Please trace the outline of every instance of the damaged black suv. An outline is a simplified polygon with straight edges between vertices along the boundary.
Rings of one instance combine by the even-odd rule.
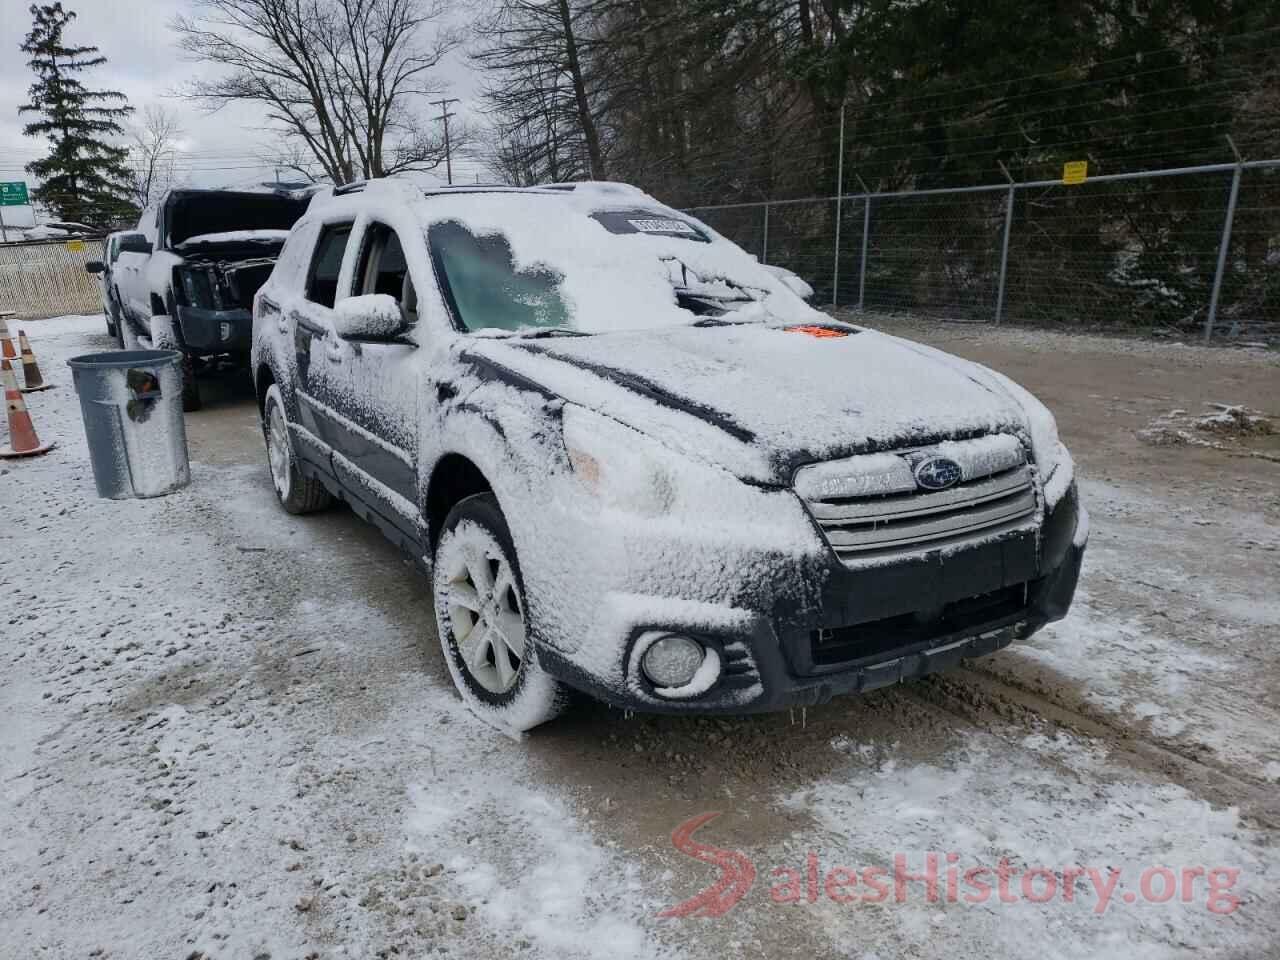
[[[290,228],[304,214],[312,191],[303,185],[268,184],[257,190],[172,189],[143,211],[135,231],[119,235],[117,258],[112,267],[121,346],[133,350],[147,341],[153,346],[180,350],[184,354],[183,397],[185,410],[199,409],[200,399],[195,373],[198,362],[222,355],[241,362],[247,357],[251,335],[253,296],[268,278]]]

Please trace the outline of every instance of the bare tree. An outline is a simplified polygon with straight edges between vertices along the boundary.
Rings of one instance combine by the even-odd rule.
[[[130,148],[132,172],[131,190],[136,204],[142,209],[175,183],[177,143],[183,132],[175,112],[163,106],[153,104],[143,108],[141,123],[130,127],[129,131],[132,142]]]
[[[521,181],[564,180],[587,176],[597,180],[606,178],[606,166],[595,109],[590,95],[584,38],[596,16],[589,3],[566,0],[500,0],[480,31],[485,40],[472,54],[472,60],[489,76],[484,94],[494,121],[496,143],[491,152],[490,165],[504,175]]]
[[[214,109],[236,101],[264,106],[269,119],[309,152],[327,177],[337,183],[407,171],[432,169],[444,161],[443,139],[431,128],[425,100],[443,89],[432,81],[431,73],[458,43],[457,35],[444,25],[446,0],[195,0],[195,16],[180,16],[172,23],[189,58],[226,69],[219,79],[193,81],[189,93]]]
[[[281,143],[274,152],[270,151],[257,154],[257,159],[265,167],[273,167],[276,182],[288,181],[316,183],[325,176],[314,155],[302,144],[294,140]]]

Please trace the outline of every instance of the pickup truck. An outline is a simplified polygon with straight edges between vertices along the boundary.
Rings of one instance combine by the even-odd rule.
[[[227,356],[246,363],[251,342],[253,297],[269,276],[290,229],[305,212],[314,188],[292,189],[269,184],[267,189],[245,190],[172,189],[143,211],[135,231],[119,234],[116,260],[110,267],[116,292],[120,345],[134,350],[147,341],[155,348],[177,349],[183,353],[183,409],[200,409],[196,367],[211,358]],[[102,264],[89,264],[90,272],[101,272]]]

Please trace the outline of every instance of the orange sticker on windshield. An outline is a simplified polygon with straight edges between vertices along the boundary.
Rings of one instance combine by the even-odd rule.
[[[791,327],[784,328],[785,332],[799,333],[811,336],[817,338],[840,338],[848,336],[848,331],[839,329],[816,325],[800,325]]]

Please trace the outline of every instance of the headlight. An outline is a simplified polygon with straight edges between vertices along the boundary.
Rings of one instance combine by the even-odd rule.
[[[1072,459],[1059,438],[1056,420],[1046,406],[1028,391],[1004,375],[991,371],[1022,409],[1027,420],[1033,455],[1043,486],[1047,506],[1053,507],[1072,484],[1074,469]]]
[[[199,306],[199,294],[197,290],[194,277],[191,271],[186,269],[179,269],[177,272],[179,276],[185,296],[186,302],[191,305],[195,306]]]
[[[607,505],[645,515],[656,515],[668,512],[675,500],[675,465],[671,462],[673,454],[642,434],[618,422],[569,403],[563,409],[563,439],[570,464],[582,484]]]

